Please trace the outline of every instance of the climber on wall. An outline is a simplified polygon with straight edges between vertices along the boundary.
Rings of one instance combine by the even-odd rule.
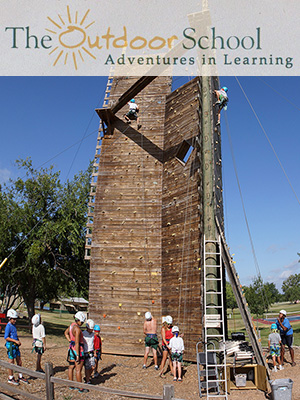
[[[137,129],[140,129],[142,125],[139,122],[138,111],[139,113],[139,107],[137,103],[136,103],[134,99],[133,99],[129,101],[131,102],[126,103],[129,105],[129,109],[128,113],[124,115],[124,117],[127,123],[130,124],[132,119],[137,121]]]
[[[218,106],[218,120],[216,124],[216,126],[219,126],[220,124],[220,115],[221,111],[224,107],[225,110],[227,110],[227,104],[229,100],[228,98],[227,91],[228,93],[228,88],[225,86],[218,90],[214,90],[214,94],[216,95],[217,99],[216,103],[212,105],[215,106],[213,107]]]

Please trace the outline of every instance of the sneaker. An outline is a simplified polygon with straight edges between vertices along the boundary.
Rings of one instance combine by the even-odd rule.
[[[11,378],[13,379],[8,379],[8,383],[15,385],[19,385],[19,382],[14,379],[16,378]]]
[[[154,369],[158,371],[159,369],[158,365],[157,364],[154,368],[156,368]]]
[[[277,372],[277,367],[275,366],[273,370],[275,372]]]
[[[294,361],[292,364],[292,367],[296,366],[296,363]]]
[[[77,390],[77,388],[72,386],[70,386],[69,389],[72,390]]]
[[[146,369],[146,365],[143,365],[142,369]]]
[[[29,384],[29,381],[23,377],[19,378],[21,377],[19,377],[18,381],[26,384]]]
[[[284,367],[281,365],[279,365],[279,370],[284,370]]]
[[[220,122],[218,122],[217,121],[216,126],[219,126],[220,124]]]
[[[84,388],[82,389],[78,389],[78,392],[81,393],[85,393],[89,392],[89,390]]]

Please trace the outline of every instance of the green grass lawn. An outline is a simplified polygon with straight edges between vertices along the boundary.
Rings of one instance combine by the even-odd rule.
[[[237,308],[234,312],[234,316],[231,315],[231,318],[228,318],[228,324],[229,338],[232,332],[244,332],[246,335],[246,330],[240,313]],[[299,311],[300,316],[300,304],[280,303],[276,303],[269,310],[268,314],[278,314],[281,309],[285,309],[289,317],[289,313]],[[268,336],[270,332],[270,326],[262,323],[254,321],[255,326],[256,328],[258,324],[258,328],[260,333],[261,341],[263,347],[267,347]],[[300,321],[291,321],[294,333],[294,344],[300,347]],[[232,310],[227,310],[228,315],[232,314]],[[275,316],[272,315],[273,319]],[[256,316],[253,317],[256,319]]]

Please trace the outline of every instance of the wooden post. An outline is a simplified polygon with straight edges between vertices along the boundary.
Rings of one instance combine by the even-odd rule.
[[[54,385],[51,381],[51,377],[54,375],[53,370],[53,364],[49,362],[48,362],[46,363],[45,364],[45,373],[46,391],[46,400],[54,400]]]
[[[163,396],[163,400],[170,400],[174,399],[175,392],[174,390],[174,386],[172,385],[164,385]]]

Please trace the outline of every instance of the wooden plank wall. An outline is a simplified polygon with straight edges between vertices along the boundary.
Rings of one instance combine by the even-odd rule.
[[[202,219],[202,205],[201,164],[202,152],[196,142],[201,136],[201,127],[200,112],[201,102],[199,85],[200,79],[196,78],[167,96],[165,136],[165,151],[168,159],[164,163],[163,186],[162,235],[162,283],[163,287],[162,296],[162,313],[172,315],[174,322],[184,334],[185,350],[185,359],[195,360],[195,346],[202,336],[201,266],[202,261],[201,252],[203,236]],[[193,146],[194,150],[185,164],[176,158],[176,154],[184,140]]]
[[[130,133],[137,134],[135,121],[131,124],[125,134],[115,129],[113,135],[104,137],[102,143],[95,203],[90,266],[89,315],[97,322],[101,324],[101,334],[104,339],[105,350],[118,354],[142,354],[144,350],[144,337],[143,333],[144,313],[149,310],[159,319],[161,315],[161,221],[163,164],[158,159],[163,148],[164,134],[165,102],[166,96],[171,90],[171,77],[162,77],[156,79],[135,98],[141,109],[141,132],[140,145],[126,136]],[[128,89],[138,79],[131,77],[115,77],[111,88],[110,105]],[[128,109],[127,105],[117,114],[122,120],[124,114]]]

